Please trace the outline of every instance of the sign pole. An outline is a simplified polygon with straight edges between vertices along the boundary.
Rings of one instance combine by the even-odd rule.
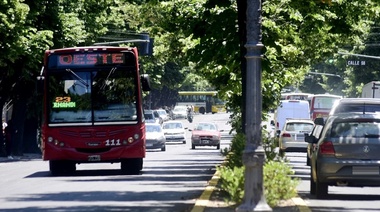
[[[263,167],[265,159],[265,152],[262,145],[261,124],[262,104],[261,81],[261,61],[262,57],[261,52],[263,45],[261,42],[261,0],[247,0],[247,9],[246,13],[247,17],[247,22],[246,26],[247,30],[247,42],[245,46],[247,50],[246,58],[247,62],[246,89],[245,101],[246,99],[245,126],[246,142],[245,149],[243,153],[243,162],[245,166],[245,175],[244,196],[243,203],[235,210],[239,212],[262,211],[272,211],[272,210],[267,203],[264,195],[263,176]]]

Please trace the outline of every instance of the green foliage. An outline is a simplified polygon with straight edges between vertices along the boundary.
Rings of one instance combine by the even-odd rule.
[[[294,173],[292,169],[287,163],[276,161],[269,161],[264,164],[263,171],[264,192],[266,197],[267,203],[272,207],[276,206],[280,200],[286,200],[297,196],[297,187],[299,183],[299,179],[294,179],[290,176]],[[243,199],[244,195],[244,189],[245,177],[244,173],[245,167],[231,167],[223,166],[216,169],[220,172],[221,182],[221,189],[229,195],[227,201],[237,203],[241,203]]]
[[[231,168],[238,167],[242,167],[243,165],[242,161],[244,148],[245,148],[246,139],[244,134],[240,133],[237,133],[233,138],[231,142],[230,147],[222,150],[222,154],[226,157],[224,166]]]
[[[220,166],[222,167],[217,167],[217,171],[219,171],[220,175],[221,189],[227,193],[229,198],[224,201],[238,203],[242,201],[244,194],[244,167],[232,167]]]
[[[294,172],[291,167],[286,163],[278,161],[268,161],[264,166],[263,180],[264,182],[264,189],[267,202],[271,207],[276,206],[280,200],[286,200],[297,196],[297,187],[300,181],[299,179],[290,177],[294,174]]]

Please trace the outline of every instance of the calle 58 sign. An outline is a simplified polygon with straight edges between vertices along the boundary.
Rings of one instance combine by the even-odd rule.
[[[350,66],[364,66],[366,61],[349,61],[351,60],[347,61],[347,65]]]

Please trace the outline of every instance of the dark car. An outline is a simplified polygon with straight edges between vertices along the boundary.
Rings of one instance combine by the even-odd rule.
[[[192,145],[192,149],[195,149],[196,146],[216,146],[218,150],[219,149],[220,149],[221,132],[218,128],[216,124],[207,122],[200,122],[202,123],[198,123],[192,131],[191,139]]]
[[[329,116],[323,128],[319,139],[311,139],[308,141],[315,145],[315,151],[312,152],[311,162],[310,193],[314,195],[318,198],[324,198],[328,196],[328,186],[380,186],[379,168],[380,164],[380,114],[374,113],[342,113],[344,114],[333,115]]]
[[[309,134],[305,134],[305,142],[307,142],[307,161],[306,163],[309,167],[310,165],[310,163],[312,155],[315,150],[316,144],[316,140],[317,142],[319,138],[322,130],[323,129],[323,125],[321,125],[315,124],[311,133]],[[323,119],[322,117],[321,119]]]
[[[334,104],[331,110],[329,115],[334,115],[344,113],[368,113],[368,112],[372,113],[376,112],[380,112],[380,99],[374,98],[342,98],[344,99],[337,100]]]

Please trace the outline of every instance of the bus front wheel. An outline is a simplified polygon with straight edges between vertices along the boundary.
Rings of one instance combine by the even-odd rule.
[[[130,158],[126,159],[123,159],[121,162],[121,169],[122,173],[130,175],[135,175],[139,174],[143,167],[143,158]]]
[[[52,175],[55,176],[69,175],[73,174],[76,170],[76,166],[75,162],[60,160],[51,160],[53,161],[49,161],[49,168]]]

